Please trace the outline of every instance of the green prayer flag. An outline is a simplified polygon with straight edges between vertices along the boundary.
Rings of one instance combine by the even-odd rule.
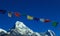
[[[58,22],[54,22],[53,21],[52,26],[56,27],[58,24]]]

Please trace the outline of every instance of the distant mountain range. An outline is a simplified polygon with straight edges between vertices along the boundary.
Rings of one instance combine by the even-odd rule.
[[[24,24],[23,22],[17,21],[15,24],[14,28],[12,30],[11,28],[9,32],[8,32],[0,28],[0,36],[56,36],[54,32],[50,30],[47,31],[42,33],[34,32],[34,31],[30,29],[25,25]]]

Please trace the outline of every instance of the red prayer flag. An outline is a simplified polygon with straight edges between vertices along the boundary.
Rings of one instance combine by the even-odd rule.
[[[50,22],[50,20],[48,19],[46,19],[45,22]]]
[[[20,13],[16,12],[15,11],[15,16],[19,17],[20,15]]]

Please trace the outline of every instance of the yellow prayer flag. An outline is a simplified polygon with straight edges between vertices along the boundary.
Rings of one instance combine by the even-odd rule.
[[[33,17],[28,15],[27,16],[28,21],[29,20],[33,20]]]

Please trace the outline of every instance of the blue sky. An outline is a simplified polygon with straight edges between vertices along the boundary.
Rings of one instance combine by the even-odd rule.
[[[6,14],[2,15],[0,13],[0,28],[2,28],[6,30],[7,30],[12,27],[14,26],[15,22],[19,20],[20,21],[22,22],[27,26],[33,30],[37,32],[44,32],[48,30],[48,29],[53,30],[56,34],[56,36],[59,36],[60,34],[60,29],[59,31],[60,25],[60,4],[59,0],[0,0],[0,9],[2,9],[7,10]],[[19,18],[13,15],[12,18],[9,18],[7,14],[8,12],[9,11],[15,12],[16,11],[22,13],[20,14],[25,14],[33,16],[39,18],[44,18],[52,20],[51,22],[47,23],[45,23],[38,21],[38,22],[33,20],[31,21],[27,20],[26,16],[23,16],[19,17]],[[53,21],[59,22],[59,23],[57,27],[53,27],[52,24],[52,22],[55,22]]]

